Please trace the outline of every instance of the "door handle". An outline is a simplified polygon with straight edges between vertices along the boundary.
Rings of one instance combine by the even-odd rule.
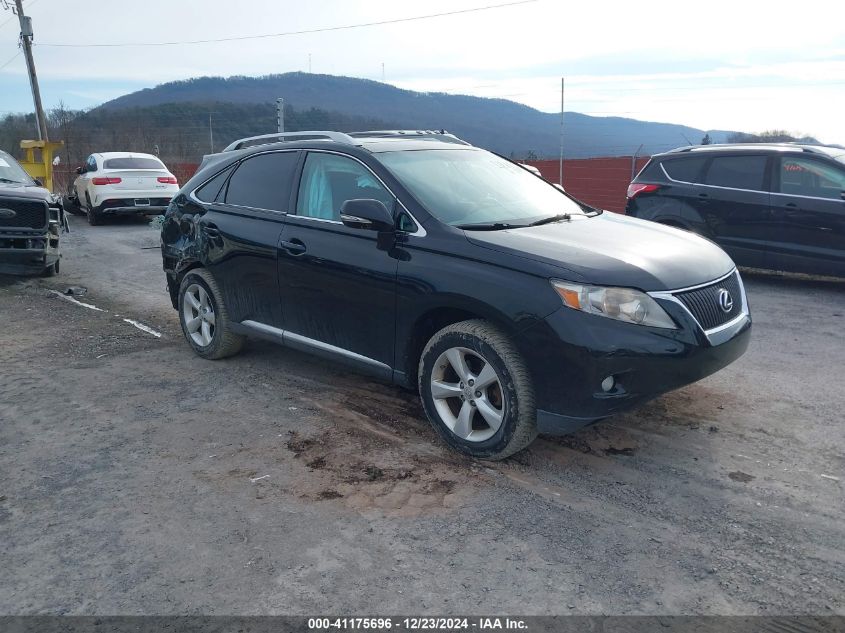
[[[306,245],[300,240],[296,238],[291,239],[293,240],[287,241],[284,240],[280,242],[280,247],[285,250],[290,254],[296,256],[304,254],[306,251]]]
[[[699,199],[708,199],[709,197],[710,196],[706,193],[699,193],[698,196]]]
[[[203,234],[207,237],[212,239],[217,238],[221,236],[219,229],[215,225],[211,224],[201,224],[201,230]]]
[[[790,202],[785,204],[785,207],[791,209],[797,209],[799,208],[798,204]]]

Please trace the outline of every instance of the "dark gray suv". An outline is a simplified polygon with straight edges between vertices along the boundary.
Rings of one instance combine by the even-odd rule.
[[[691,230],[716,242],[741,266],[841,277],[845,277],[845,148],[783,144],[753,144],[749,145],[715,145],[687,147],[654,156],[628,187],[627,215]]]

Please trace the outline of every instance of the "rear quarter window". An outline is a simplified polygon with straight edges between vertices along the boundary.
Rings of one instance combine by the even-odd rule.
[[[673,180],[684,182],[695,183],[700,182],[700,177],[707,159],[705,156],[696,156],[694,157],[688,157],[672,159],[663,161],[662,165],[669,177]]]
[[[660,168],[660,161],[650,161],[637,176],[637,181],[660,182],[665,181],[665,176]]]

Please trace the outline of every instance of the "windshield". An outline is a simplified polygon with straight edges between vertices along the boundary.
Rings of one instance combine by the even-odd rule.
[[[438,149],[430,150],[386,152],[378,158],[403,184],[431,214],[446,224],[468,228],[475,224],[521,225],[563,214],[584,214],[582,208],[559,190],[519,166],[488,152],[480,150],[463,150]]]
[[[0,182],[7,182],[20,183],[28,185],[34,184],[33,179],[20,166],[15,159],[5,152],[0,151]]]

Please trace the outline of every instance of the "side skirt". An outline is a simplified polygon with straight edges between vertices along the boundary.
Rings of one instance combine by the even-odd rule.
[[[336,346],[258,322],[250,320],[246,320],[238,324],[233,324],[233,330],[238,333],[257,337],[334,361],[340,362],[391,383],[394,377],[394,370],[386,364],[376,360]]]

